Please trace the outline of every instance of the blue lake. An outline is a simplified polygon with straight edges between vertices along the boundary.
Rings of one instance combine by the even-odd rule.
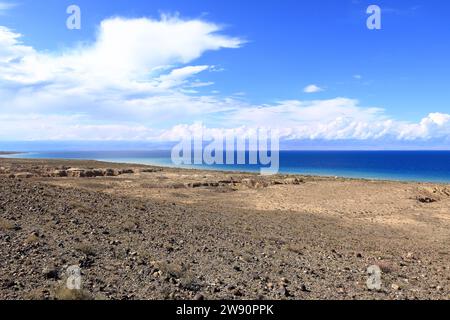
[[[280,151],[280,173],[349,177],[358,178],[432,182],[450,183],[450,151]],[[63,152],[33,152],[7,156],[18,158],[53,159],[73,159],[96,160],[114,162],[145,164],[165,166],[174,166],[170,157],[170,151],[65,151]],[[245,171],[254,172],[259,171],[259,166],[253,165],[200,165],[198,166],[185,166],[183,167],[222,170]]]

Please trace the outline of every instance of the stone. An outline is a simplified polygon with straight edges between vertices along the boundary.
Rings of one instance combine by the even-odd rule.
[[[33,174],[29,172],[20,172],[22,173],[17,173],[13,176],[16,178],[29,178],[33,177]]]
[[[67,171],[63,170],[56,170],[51,173],[52,178],[53,177],[67,177]]]
[[[300,290],[303,292],[310,292],[310,290],[306,287],[307,286],[303,284],[300,286]]]
[[[198,301],[202,301],[204,300],[204,296],[200,293],[198,293],[194,296],[194,300]]]
[[[281,287],[278,291],[278,292],[281,296],[288,297],[290,296],[290,294],[287,288],[285,287]]]
[[[234,295],[238,297],[242,297],[243,295],[242,291],[240,289],[236,289],[234,292]]]
[[[408,252],[406,256],[408,259],[415,259],[414,253],[412,252]]]
[[[46,280],[47,279],[58,280],[59,278],[59,273],[57,269],[52,267],[45,267],[42,271],[42,273]]]
[[[391,285],[391,288],[395,291],[396,291],[400,290],[400,286],[394,283],[394,284]]]

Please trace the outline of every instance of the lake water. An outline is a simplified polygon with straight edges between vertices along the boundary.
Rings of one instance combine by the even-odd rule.
[[[450,183],[450,151],[280,151],[280,173],[285,173],[328,176],[375,179]],[[63,152],[36,152],[11,155],[6,157],[45,159],[73,159],[96,160],[114,162],[144,164],[167,166],[173,166],[170,156],[170,151],[74,151],[67,151]],[[245,171],[254,172],[259,171],[259,167],[255,165],[215,165],[211,166],[201,165],[199,166],[185,166],[183,167],[222,170]]]

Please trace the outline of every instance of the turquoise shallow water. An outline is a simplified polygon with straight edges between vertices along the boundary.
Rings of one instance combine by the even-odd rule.
[[[430,182],[450,183],[450,151],[280,151],[280,173],[334,176],[359,178]],[[128,163],[147,164],[165,166],[174,166],[170,157],[170,151],[67,151],[63,152],[36,152],[19,154],[7,157],[46,159],[78,159]],[[257,172],[261,167],[254,165],[201,165],[192,167],[207,169]]]

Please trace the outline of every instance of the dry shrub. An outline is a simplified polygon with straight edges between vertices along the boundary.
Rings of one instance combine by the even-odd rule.
[[[0,230],[5,231],[16,230],[16,224],[11,221],[7,220],[3,218],[0,218]]]
[[[40,240],[39,236],[37,234],[33,233],[29,235],[25,240],[25,244],[35,244],[39,242]]]
[[[94,300],[93,296],[87,291],[85,290],[68,289],[66,286],[59,286],[55,291],[55,292],[54,296],[56,300],[61,300],[65,301],[72,300]]]
[[[24,295],[25,300],[45,300],[45,292],[41,289],[32,289]]]
[[[396,267],[393,263],[386,261],[380,261],[376,263],[380,268],[382,272],[386,274],[394,272],[397,268]]]
[[[82,253],[87,256],[95,256],[96,254],[95,248],[91,245],[87,243],[80,243],[76,245],[75,245],[74,249],[77,251]]]
[[[126,232],[130,232],[136,230],[138,226],[138,224],[134,221],[128,220],[120,224],[120,228],[124,231]]]
[[[289,244],[291,245],[287,245],[283,248],[287,251],[295,253],[301,255],[304,249],[302,246],[293,244]]]
[[[189,272],[186,272],[182,278],[180,280],[180,285],[182,289],[195,292],[200,291],[201,287],[201,285],[198,280],[193,273]]]
[[[165,275],[171,278],[177,279],[179,282],[181,288],[185,290],[192,291],[198,291],[201,289],[201,285],[198,281],[193,272],[190,271],[188,266],[184,264],[173,263],[165,262],[156,262],[155,267]]]
[[[187,267],[182,264],[172,263],[162,261],[156,263],[155,267],[161,271],[164,274],[170,277],[178,279],[182,278],[183,276],[187,271]]]

